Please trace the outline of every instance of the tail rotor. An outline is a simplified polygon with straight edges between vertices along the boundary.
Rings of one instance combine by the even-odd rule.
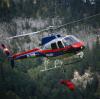
[[[1,49],[2,47],[3,51],[6,55],[7,56],[11,55],[10,54],[10,52],[8,48],[3,44],[1,44]]]
[[[9,49],[3,44],[1,44],[1,49],[2,49],[4,53],[7,57],[10,62],[12,68],[14,68],[14,63],[15,65],[14,61],[13,56],[12,58],[11,53]]]

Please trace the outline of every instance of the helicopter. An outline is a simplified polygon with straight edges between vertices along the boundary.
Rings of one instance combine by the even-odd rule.
[[[34,48],[30,50],[26,50],[28,51],[12,54],[11,54],[10,50],[3,44],[1,44],[1,47],[3,51],[6,55],[8,58],[8,59],[11,63],[12,68],[14,68],[15,63],[14,62],[14,61],[28,58],[33,58],[44,57],[48,59],[52,59],[60,57],[62,58],[62,56],[67,57],[67,58],[74,55],[78,55],[81,58],[83,58],[83,54],[80,53],[84,53],[81,51],[84,50],[85,46],[84,42],[79,39],[73,35],[69,35],[63,36],[59,34],[52,34],[50,35],[49,35],[45,37],[44,36],[41,40],[41,44],[38,44],[43,47],[41,48]],[[49,30],[53,28],[51,27],[50,26],[48,30],[48,28],[40,31],[24,34],[11,37],[7,38],[8,39],[14,39],[25,36],[30,35],[32,35],[43,32],[44,31]]]

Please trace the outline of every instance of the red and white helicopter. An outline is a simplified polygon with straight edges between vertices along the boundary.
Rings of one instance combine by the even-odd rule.
[[[7,56],[8,58],[11,62],[12,69],[14,66],[14,60],[19,60],[27,58],[31,58],[44,57],[52,59],[55,57],[56,57],[56,58],[61,56],[62,58],[62,56],[67,57],[74,55],[77,55],[82,58],[83,56],[83,54],[82,55],[78,53],[82,52],[83,53],[83,51],[82,51],[85,47],[84,42],[80,40],[73,35],[70,35],[62,36],[58,34],[52,34],[50,35],[42,38],[41,43],[42,49],[38,48],[34,48],[34,49],[23,52],[12,54],[11,53],[9,49],[3,44],[1,44],[1,46],[4,52]],[[45,29],[40,31],[24,34],[23,35],[19,35],[7,38],[8,39],[16,39],[16,38],[25,36],[30,35],[36,34],[41,32],[45,32],[44,31],[49,29]]]

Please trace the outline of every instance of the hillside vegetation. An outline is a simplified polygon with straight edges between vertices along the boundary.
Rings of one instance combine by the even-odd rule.
[[[72,34],[78,37],[84,41],[86,45],[86,49],[84,51],[85,56],[84,59],[79,62],[77,62],[72,64],[66,65],[67,63],[62,65],[62,68],[59,68],[52,70],[44,72],[40,72],[41,66],[43,69],[44,65],[44,61],[40,58],[36,59],[30,59],[20,60],[15,62],[15,68],[13,69],[11,68],[10,63],[5,55],[1,49],[0,50],[0,99],[99,99],[100,95],[100,79],[99,81],[100,76],[99,71],[100,73],[100,38],[97,37],[97,35],[100,35],[100,15],[96,16],[82,21],[67,25],[59,29],[54,31],[54,33],[58,33],[62,35],[71,34]],[[0,0],[0,43],[5,43],[9,47],[12,52],[12,53],[19,52],[34,48],[38,46],[40,42],[42,37],[47,35],[50,34],[50,31],[42,33],[37,35],[20,38],[13,40],[6,41],[5,38],[10,36],[19,35],[24,33],[31,32],[43,29],[51,25],[57,26],[71,22],[90,16],[100,13],[100,0]],[[60,84],[60,79],[65,79],[72,80],[75,84],[75,91],[70,91],[67,87]],[[48,67],[52,67],[55,65],[51,61]]]

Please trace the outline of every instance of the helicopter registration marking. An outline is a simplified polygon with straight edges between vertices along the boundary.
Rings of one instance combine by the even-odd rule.
[[[48,53],[50,54],[46,54],[46,56],[53,56],[53,53]]]

